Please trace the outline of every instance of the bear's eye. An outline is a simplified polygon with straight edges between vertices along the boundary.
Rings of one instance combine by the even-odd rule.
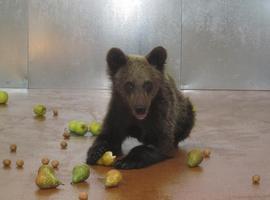
[[[134,89],[135,87],[134,83],[133,83],[129,81],[127,82],[126,82],[124,86],[125,90],[127,93],[131,93]]]
[[[150,93],[152,91],[153,87],[153,83],[150,81],[145,81],[143,85],[144,90],[148,93]]]

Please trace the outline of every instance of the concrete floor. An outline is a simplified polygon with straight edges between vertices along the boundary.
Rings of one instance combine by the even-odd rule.
[[[197,113],[197,120],[196,125],[190,137],[180,145],[179,154],[174,158],[147,168],[138,170],[122,171],[124,179],[123,183],[117,188],[105,189],[100,179],[110,168],[96,166],[91,168],[91,174],[86,183],[70,186],[71,171],[73,166],[84,161],[87,150],[93,140],[92,136],[82,137],[72,137],[68,142],[68,147],[65,151],[60,149],[59,144],[62,139],[62,133],[69,120],[76,119],[84,120],[89,122],[94,119],[99,120],[103,118],[110,95],[109,91],[91,90],[32,90],[24,91],[10,90],[10,103],[6,106],[0,106],[0,159],[10,158],[13,163],[10,169],[0,168],[0,200],[58,200],[63,199],[67,200],[78,199],[79,191],[87,191],[90,199],[100,200],[107,199],[113,200],[138,199],[157,200],[161,199],[202,200],[227,200],[236,199],[263,200],[270,199],[270,147],[270,92],[234,91],[185,91],[186,95],[190,96],[196,107]],[[34,182],[41,158],[46,156],[61,162],[57,175],[66,184],[56,189],[42,191],[37,188]],[[187,151],[193,148],[211,148],[212,152],[211,157],[203,162],[200,167],[192,169],[187,167],[185,162]],[[48,112],[44,120],[34,119],[32,112],[32,106],[40,102],[47,106]],[[260,185],[253,185],[250,178],[255,174],[259,174],[262,179]],[[24,168],[20,170],[15,167],[16,159],[22,159],[26,162]],[[16,143],[18,147],[17,153],[13,154],[8,151],[10,143]],[[126,153],[135,143],[132,139],[123,145]],[[50,111],[56,107],[59,111],[59,116],[55,118]]]

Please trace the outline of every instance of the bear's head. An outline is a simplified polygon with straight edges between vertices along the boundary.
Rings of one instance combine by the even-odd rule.
[[[166,50],[162,47],[155,47],[149,54],[145,56],[126,55],[121,49],[115,48],[110,49],[107,55],[108,73],[112,81],[113,92],[115,92],[120,95],[120,96],[128,106],[131,112],[135,118],[139,120],[143,120],[147,115],[152,102],[159,90],[163,79],[164,67],[167,56]]]

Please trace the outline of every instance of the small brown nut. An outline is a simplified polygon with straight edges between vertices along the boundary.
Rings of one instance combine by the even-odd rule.
[[[11,160],[7,159],[4,159],[3,162],[3,166],[7,168],[10,167],[11,163]]]
[[[51,162],[51,166],[54,168],[58,168],[59,164],[59,161],[55,160],[52,160]]]
[[[10,152],[16,152],[17,148],[17,145],[15,144],[11,144],[10,147]]]
[[[79,200],[88,200],[88,194],[85,192],[81,192],[79,195]]]
[[[204,149],[202,153],[203,153],[203,157],[205,158],[209,158],[211,153],[211,150],[209,149]]]
[[[18,160],[17,159],[16,164],[18,168],[22,168],[24,165],[24,161],[22,160]]]
[[[54,109],[53,112],[53,116],[56,116],[54,117],[58,116],[58,110]]]
[[[258,175],[254,175],[252,178],[253,185],[254,184],[259,184],[260,182],[260,176]]]
[[[48,165],[50,161],[50,159],[46,157],[44,157],[43,159],[42,157],[41,163],[44,165]]]
[[[60,144],[60,145],[62,149],[66,149],[68,144],[67,143],[66,141],[62,141]]]
[[[70,134],[66,128],[63,134],[64,139],[69,139],[70,138]]]

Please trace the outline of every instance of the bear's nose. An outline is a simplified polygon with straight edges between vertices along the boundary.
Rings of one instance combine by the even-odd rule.
[[[140,115],[145,114],[146,110],[146,107],[144,106],[135,106],[135,112]]]

